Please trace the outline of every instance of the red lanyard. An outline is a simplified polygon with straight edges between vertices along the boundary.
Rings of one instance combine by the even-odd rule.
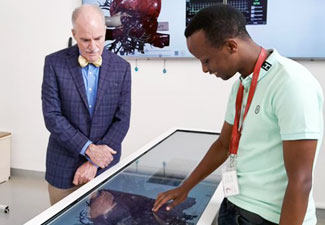
[[[239,142],[241,135],[242,125],[239,129],[239,125],[243,95],[244,88],[241,82],[240,83],[236,99],[236,111],[234,123],[232,130],[232,134],[231,138],[230,149],[229,151],[232,156],[232,154],[236,155],[237,154]],[[262,47],[257,61],[255,65],[252,79],[249,91],[247,102],[244,113],[243,119],[241,124],[243,124],[253,98],[256,88],[261,67],[267,56],[267,51],[263,48]]]

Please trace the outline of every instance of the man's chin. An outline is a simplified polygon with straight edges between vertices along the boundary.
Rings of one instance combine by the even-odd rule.
[[[224,75],[216,75],[216,77],[226,81],[227,79],[228,81],[231,77]]]
[[[91,63],[96,62],[98,60],[99,56],[100,55],[92,55],[87,57],[87,61],[89,61]]]

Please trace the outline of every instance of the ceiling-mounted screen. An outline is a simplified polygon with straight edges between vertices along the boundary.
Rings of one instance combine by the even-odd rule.
[[[187,49],[184,34],[185,27],[198,10],[214,4],[229,4],[239,9],[245,16],[247,20],[247,29],[254,41],[265,48],[275,48],[283,55],[292,58],[315,59],[325,59],[325,20],[321,17],[325,9],[325,1],[317,0],[302,1],[292,0],[280,1],[282,0],[83,0],[83,4],[97,4],[103,10],[106,17],[107,33],[106,32],[107,47],[112,51],[122,56],[129,58],[182,58],[193,57]]]

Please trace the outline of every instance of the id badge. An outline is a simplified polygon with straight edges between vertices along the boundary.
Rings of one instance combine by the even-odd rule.
[[[237,174],[235,159],[236,158],[232,155],[231,155],[226,163],[225,167],[223,169],[222,173],[222,177],[223,189],[225,197],[233,196],[239,194],[239,188]]]

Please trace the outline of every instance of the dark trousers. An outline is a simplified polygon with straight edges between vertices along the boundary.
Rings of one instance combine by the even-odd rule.
[[[219,211],[218,224],[219,225],[276,225],[276,224],[266,220],[256,214],[240,208],[233,204],[225,198],[222,203]]]

